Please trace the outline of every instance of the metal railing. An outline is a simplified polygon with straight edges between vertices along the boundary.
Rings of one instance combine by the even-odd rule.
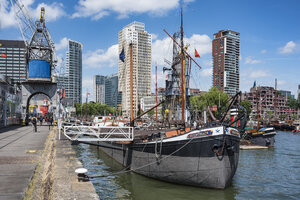
[[[75,125],[66,125],[62,127],[64,135],[71,141],[86,142],[110,141],[132,141],[134,137],[134,131],[133,127],[127,127],[107,126],[103,127],[78,125],[74,124]]]

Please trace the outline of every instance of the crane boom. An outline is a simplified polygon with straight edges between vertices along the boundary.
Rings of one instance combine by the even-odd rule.
[[[20,1],[16,0],[10,0],[11,3],[16,17],[21,34],[26,46],[28,46],[35,29],[35,27],[34,20],[33,20],[25,6]]]
[[[45,24],[45,10],[42,6],[39,20],[35,23],[33,19],[24,5],[20,0],[10,0],[16,16],[20,31],[22,35],[27,50],[26,54],[27,62],[28,63],[32,60],[43,60],[49,63],[52,72],[55,68],[57,63],[57,59],[55,51],[55,45],[49,32]]]

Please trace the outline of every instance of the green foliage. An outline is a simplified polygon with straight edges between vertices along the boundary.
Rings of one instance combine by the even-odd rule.
[[[155,113],[155,109],[153,109],[147,113],[149,116],[153,116]]]
[[[299,108],[299,105],[297,100],[291,97],[288,97],[287,104],[289,107],[294,108]]]
[[[298,115],[297,114],[293,114],[292,117],[295,121],[296,120],[298,119]]]
[[[251,104],[250,101],[246,100],[242,101],[241,100],[240,105],[243,106],[247,111],[247,113],[248,119],[250,115],[252,110],[251,108]]]
[[[110,115],[120,114],[120,111],[117,109],[113,107],[109,106],[105,104],[101,104],[97,102],[98,103],[90,102],[89,102],[87,106],[88,115],[90,116],[93,115],[107,115],[112,114]],[[86,103],[80,104],[79,103],[75,103],[76,113],[77,116],[82,114],[84,117],[86,108]]]
[[[209,91],[199,96],[195,96],[190,98],[190,103],[192,107],[192,110],[198,110],[203,111],[203,109],[208,107],[209,106],[217,105],[218,106],[220,102],[220,108],[218,108],[218,111],[215,111],[214,114],[218,115],[220,110],[222,114],[224,112],[228,106],[228,102],[229,98],[228,94],[224,93],[216,88],[214,87],[212,87]]]

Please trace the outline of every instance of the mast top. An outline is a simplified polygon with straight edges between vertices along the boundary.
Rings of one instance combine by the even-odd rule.
[[[184,33],[183,30],[183,18],[182,5],[181,8],[181,25],[180,29],[181,41],[181,47],[184,47],[183,38]]]

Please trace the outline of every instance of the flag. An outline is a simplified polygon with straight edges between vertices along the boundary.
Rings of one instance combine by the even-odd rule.
[[[62,98],[65,98],[66,97],[65,90],[66,89],[63,89],[62,96]]]
[[[119,58],[123,63],[125,61],[125,57],[124,46],[119,56]]]
[[[7,55],[2,53],[1,52],[1,57],[7,57]]]
[[[256,81],[254,81],[253,88],[257,87],[256,86]]]
[[[196,49],[195,50],[195,57],[201,58],[200,57],[200,56]]]

